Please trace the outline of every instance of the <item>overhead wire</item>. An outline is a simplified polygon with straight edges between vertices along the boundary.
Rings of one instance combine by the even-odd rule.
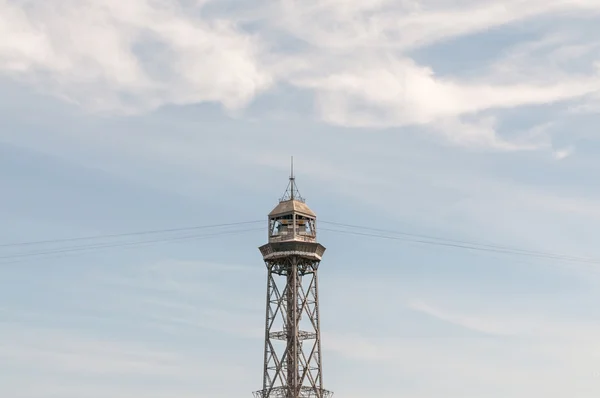
[[[449,247],[459,249],[534,257],[554,260],[596,264],[600,264],[600,259],[573,256],[555,253],[524,249],[463,240],[452,239],[420,234],[336,222],[319,219],[319,223],[341,228],[351,228],[351,230],[328,228],[319,228],[322,231],[392,240],[428,245]],[[255,220],[238,222],[164,229],[147,230],[134,232],[54,239],[0,244],[0,249],[34,246],[50,245],[81,241],[90,241],[132,237],[149,235],[166,234],[196,230],[204,230],[261,223],[265,220]],[[158,243],[223,235],[233,233],[256,231],[263,228],[255,228],[238,231],[230,231],[200,235],[196,234],[183,236],[130,242],[109,242],[95,243],[91,242],[83,245],[60,247],[45,250],[24,252],[0,256],[0,260],[6,260],[22,258],[109,248],[137,246]]]
[[[13,262],[15,261],[1,261],[2,260],[7,260],[20,259],[28,257],[33,257],[68,253],[94,250],[110,248],[129,247],[141,246],[150,244],[171,242],[185,240],[191,240],[214,237],[224,235],[230,235],[262,230],[262,228],[252,228],[248,229],[218,232],[206,234],[197,234],[158,239],[146,240],[121,243],[117,242],[100,244],[91,244],[66,247],[43,251],[19,253],[10,255],[0,256],[0,265]]]
[[[373,234],[361,232],[335,229],[320,228],[321,231],[325,231],[353,235],[392,240],[429,245],[471,250],[477,251],[534,257],[562,261],[575,262],[593,264],[600,264],[600,259],[570,256],[552,253],[536,252],[517,249],[510,249],[498,247],[494,247],[490,245],[464,244],[448,242],[419,239],[413,239],[405,237],[385,235],[383,234]]]
[[[4,244],[0,244],[0,248],[49,244],[69,242],[89,240],[115,238],[137,236],[163,233],[180,232],[186,231],[235,226],[265,222],[264,220],[255,220],[253,221],[247,221],[231,223],[195,226],[178,228],[162,229],[140,231],[114,234],[95,235],[89,236],[54,239],[31,241],[10,243]]]
[[[410,233],[386,229],[374,228],[365,226],[348,224],[321,220],[320,223],[368,231],[373,231],[388,234],[404,236],[412,238],[417,238],[456,244],[484,247],[500,250],[506,250],[531,254],[550,255],[565,256],[558,254],[545,252],[506,246],[503,246],[485,243],[454,239],[444,238],[428,235]]]

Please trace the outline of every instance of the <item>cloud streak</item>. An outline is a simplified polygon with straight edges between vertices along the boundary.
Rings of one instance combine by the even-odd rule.
[[[468,396],[485,396],[502,397],[508,394],[521,397],[543,393],[548,396],[557,398],[574,391],[586,397],[592,397],[597,388],[597,379],[599,374],[595,368],[597,350],[594,345],[599,324],[591,322],[587,323],[555,315],[544,319],[537,317],[532,318],[521,312],[513,312],[509,315],[503,315],[492,309],[468,313],[464,309],[453,311],[434,306],[420,300],[414,300],[408,303],[409,308],[453,325],[458,325],[480,335],[423,337],[393,337],[383,338],[367,333],[332,332],[325,337],[328,363],[347,361],[368,364],[372,377],[383,371],[385,379],[395,375],[402,379],[401,384],[408,385],[404,380],[416,382],[415,397],[434,397],[446,393]],[[547,382],[548,378],[552,378],[553,382]],[[577,361],[571,360],[576,355]]]
[[[184,396],[198,390],[200,384],[205,384],[204,391],[228,391],[222,386],[232,377],[244,381],[247,373],[244,368],[233,363],[225,363],[216,358],[183,351],[176,347],[147,342],[106,339],[87,335],[70,330],[43,328],[26,328],[4,324],[0,335],[9,343],[0,345],[0,361],[14,376],[3,384],[2,392],[16,396],[74,397],[83,395],[88,396],[122,396],[142,394],[159,397],[178,391]],[[38,381],[32,384],[20,378],[20,369],[24,369]],[[155,385],[149,390],[148,385]]]

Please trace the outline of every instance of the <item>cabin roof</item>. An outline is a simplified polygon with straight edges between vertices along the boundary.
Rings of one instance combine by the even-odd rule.
[[[269,217],[276,216],[282,214],[293,213],[297,213],[308,216],[316,218],[316,214],[303,202],[296,200],[285,200],[287,201],[282,201],[269,213]]]

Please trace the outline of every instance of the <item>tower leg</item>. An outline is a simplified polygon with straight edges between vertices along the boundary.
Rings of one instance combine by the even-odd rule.
[[[287,333],[287,381],[289,394],[289,398],[296,398],[298,395],[298,338],[298,292],[299,278],[296,261],[292,261],[289,265],[287,276],[287,319],[286,323]]]
[[[267,297],[263,389],[254,393],[255,398],[328,398],[332,396],[331,392],[323,389],[322,372],[320,330],[317,277],[318,262],[304,259],[294,256],[290,256],[275,262],[267,262],[268,275],[267,286]]]

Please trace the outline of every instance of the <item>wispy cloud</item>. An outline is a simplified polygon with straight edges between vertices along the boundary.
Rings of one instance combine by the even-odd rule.
[[[133,316],[142,321],[160,325],[164,330],[199,329],[210,330],[229,334],[238,338],[253,338],[262,336],[261,322],[253,322],[262,316],[264,309],[264,303],[247,299],[248,280],[257,284],[263,281],[262,267],[258,266],[254,268],[235,265],[206,262],[178,261],[164,261],[147,268],[130,268],[128,274],[122,273],[118,276],[101,272],[93,274],[93,286],[79,288],[79,290],[93,290],[102,295],[108,291],[112,292],[112,297],[97,303],[97,309],[114,313],[114,308],[119,308],[118,313],[125,316]],[[230,286],[240,286],[231,292]]]
[[[436,42],[484,31],[489,29],[542,15],[560,14],[569,11],[580,16],[588,16],[600,10],[598,4],[592,1],[569,2],[561,0],[547,2],[541,1],[528,1],[526,5],[517,0],[501,2],[491,1],[484,4],[475,0],[466,0],[450,3],[438,0],[414,1],[371,0],[358,4],[350,0],[315,0],[307,1],[289,0],[280,3],[279,12],[285,16],[277,26],[283,27],[298,36],[309,40],[313,45],[337,49],[349,49],[373,47],[382,48],[408,49],[430,45]],[[328,23],[334,21],[340,22],[335,27]]]
[[[596,389],[597,375],[594,357],[597,353],[591,344],[579,344],[575,342],[560,344],[544,341],[516,343],[512,344],[496,341],[471,339],[459,340],[436,339],[383,341],[375,339],[363,338],[355,341],[347,346],[344,353],[340,353],[345,360],[352,360],[354,355],[361,352],[361,347],[370,346],[370,351],[377,350],[383,353],[378,363],[372,363],[370,352],[359,360],[369,364],[365,373],[374,378],[384,372],[383,378],[388,379],[395,376],[404,385],[411,384],[414,396],[426,398],[450,393],[465,396],[485,396],[501,397],[507,394],[522,397],[542,393],[546,396],[560,398],[575,390],[581,393],[581,397],[591,397]],[[572,361],[575,351],[578,359]],[[332,362],[330,354],[328,363]]]
[[[231,109],[242,106],[271,84],[271,78],[256,61],[261,50],[259,42],[241,32],[228,20],[207,20],[190,18],[177,2],[155,2],[143,0],[101,2],[93,0],[79,1],[17,3],[4,0],[0,3],[0,57],[0,70],[11,76],[31,82],[39,89],[53,93],[95,110],[124,112],[151,109],[166,103],[219,102]]]
[[[501,337],[512,337],[532,341],[556,342],[560,344],[577,342],[583,345],[591,343],[594,339],[600,327],[599,323],[585,318],[567,317],[559,311],[542,314],[538,312],[527,313],[527,311],[516,312],[504,310],[498,313],[498,307],[486,309],[482,306],[476,305],[476,311],[452,310],[447,307],[429,304],[421,300],[412,300],[407,303],[409,308],[437,319],[446,322],[486,335]]]
[[[30,83],[41,89],[96,110],[126,112],[154,109],[163,105],[216,102],[230,109],[239,109],[278,83],[291,85],[314,94],[319,117],[327,123],[356,127],[383,127],[426,125],[458,144],[507,150],[547,149],[549,137],[525,142],[501,137],[490,117],[481,112],[531,105],[542,105],[584,98],[600,90],[600,80],[596,71],[588,69],[596,60],[580,57],[598,47],[595,34],[575,36],[547,30],[551,28],[543,24],[535,31],[543,38],[528,46],[518,45],[490,68],[480,65],[474,78],[437,74],[437,66],[417,63],[411,52],[440,42],[485,32],[491,29],[542,16],[569,14],[570,18],[585,19],[600,12],[600,8],[595,1],[531,1],[487,2],[463,1],[459,3],[374,0],[366,2],[312,0],[308,2],[290,0],[267,4],[260,1],[253,12],[232,6],[229,13],[210,11],[217,5],[208,0],[191,5],[173,1],[153,2],[146,0],[100,2],[96,0],[18,3],[3,0],[0,4],[4,40],[0,40],[0,71]],[[579,62],[579,71],[573,71],[572,62]],[[529,51],[534,48],[544,51],[542,55]]]
[[[296,3],[289,11],[289,18],[296,21],[296,37],[311,40],[314,48],[305,55],[316,59],[316,67],[291,80],[298,86],[311,89],[315,94],[320,117],[329,123],[354,127],[387,127],[413,125],[429,125],[456,144],[503,150],[515,150],[547,148],[550,136],[545,136],[530,142],[508,141],[498,135],[494,119],[480,113],[531,105],[543,105],[574,100],[595,92],[600,88],[600,81],[596,70],[581,72],[582,65],[593,65],[593,59],[578,60],[580,69],[573,71],[567,61],[574,61],[577,54],[594,48],[594,41],[583,36],[554,34],[555,40],[545,38],[526,48],[520,43],[489,65],[479,60],[476,55],[470,55],[472,75],[468,78],[436,73],[436,65],[423,65],[415,62],[409,50],[424,47],[441,40],[448,40],[543,14],[561,13],[571,6],[564,2],[528,2],[527,6],[517,2],[490,3],[483,6],[473,2],[450,6],[433,1],[416,8],[414,3],[371,2],[368,6],[352,7],[343,2],[315,2],[314,7],[304,8]],[[597,12],[597,6],[590,4],[572,4],[574,13]],[[541,54],[529,51],[534,45],[544,50]],[[539,34],[545,37],[546,31],[541,28]]]
[[[454,314],[446,312],[431,306],[421,301],[416,300],[409,303],[408,307],[444,321],[458,325],[471,330],[487,334],[503,336],[513,336],[518,334],[519,328],[505,322],[495,322],[495,319],[485,319]]]
[[[501,397],[508,393],[517,397],[542,392],[551,397],[560,397],[576,389],[585,397],[591,397],[599,374],[595,368],[595,357],[598,353],[593,343],[599,327],[598,323],[585,322],[557,314],[544,318],[528,315],[525,311],[500,314],[496,305],[491,307],[482,302],[477,311],[467,310],[451,300],[442,306],[436,306],[420,300],[414,300],[408,303],[408,307],[423,314],[477,333],[456,337],[440,336],[402,337],[402,324],[398,325],[397,337],[390,336],[383,338],[376,333],[340,332],[325,335],[325,345],[328,361],[353,361],[366,364],[374,376],[377,372],[371,369],[388,369],[397,376],[417,383],[416,397],[433,397],[448,391],[473,396],[484,394]],[[555,382],[549,383],[544,382],[548,377],[555,378]],[[472,298],[462,297],[473,304]],[[491,296],[484,303],[490,303]],[[497,394],[490,391],[503,391]]]
[[[570,146],[565,148],[564,148],[554,151],[554,157],[558,160],[562,160],[567,158],[571,156],[575,151],[574,147]]]
[[[48,330],[37,330],[35,336],[30,332],[21,331],[17,342],[13,337],[10,344],[6,344],[0,347],[0,354],[4,360],[11,361],[16,364],[24,364],[65,372],[81,372],[93,374],[131,374],[151,376],[190,377],[194,374],[189,371],[183,372],[184,367],[176,363],[182,360],[172,353],[148,350],[140,347],[135,347],[135,343],[113,343],[109,341],[93,341],[69,338],[68,333],[62,334],[56,331]]]
[[[2,391],[13,396],[53,396],[75,397],[78,393],[87,396],[101,396],[98,391],[115,396],[146,393],[162,398],[168,392],[179,391],[185,396],[198,389],[198,385],[210,383],[213,387],[205,387],[205,391],[216,390],[231,377],[245,380],[247,372],[244,368],[234,363],[225,363],[214,356],[182,351],[178,348],[154,343],[130,340],[112,340],[70,330],[43,328],[25,328],[20,325],[4,324],[0,336],[11,343],[0,344],[0,362],[15,376],[3,384]],[[19,377],[19,369],[27,369],[31,375],[36,375],[36,383],[28,383]],[[114,380],[129,380],[118,388]],[[150,384],[156,384],[152,392],[146,388]]]
[[[5,343],[0,345],[0,365],[9,370],[2,388],[3,393],[22,397],[68,397],[108,395],[122,397],[149,394],[161,398],[178,391],[182,396],[204,394],[217,397],[230,397],[251,389],[254,373],[248,371],[248,361],[253,357],[246,354],[249,339],[257,342],[255,351],[259,351],[263,332],[260,318],[264,313],[264,303],[253,309],[252,300],[244,289],[229,290],[231,286],[242,285],[253,279],[251,273],[236,265],[166,260],[151,266],[130,265],[117,269],[87,264],[87,269],[77,276],[67,275],[45,286],[44,292],[38,292],[32,305],[3,309],[0,336]],[[23,373],[39,381],[33,386],[22,378]],[[50,304],[42,310],[44,297]],[[62,301],[67,295],[78,299]],[[228,383],[233,378],[237,383]],[[222,278],[230,283],[224,284]]]

